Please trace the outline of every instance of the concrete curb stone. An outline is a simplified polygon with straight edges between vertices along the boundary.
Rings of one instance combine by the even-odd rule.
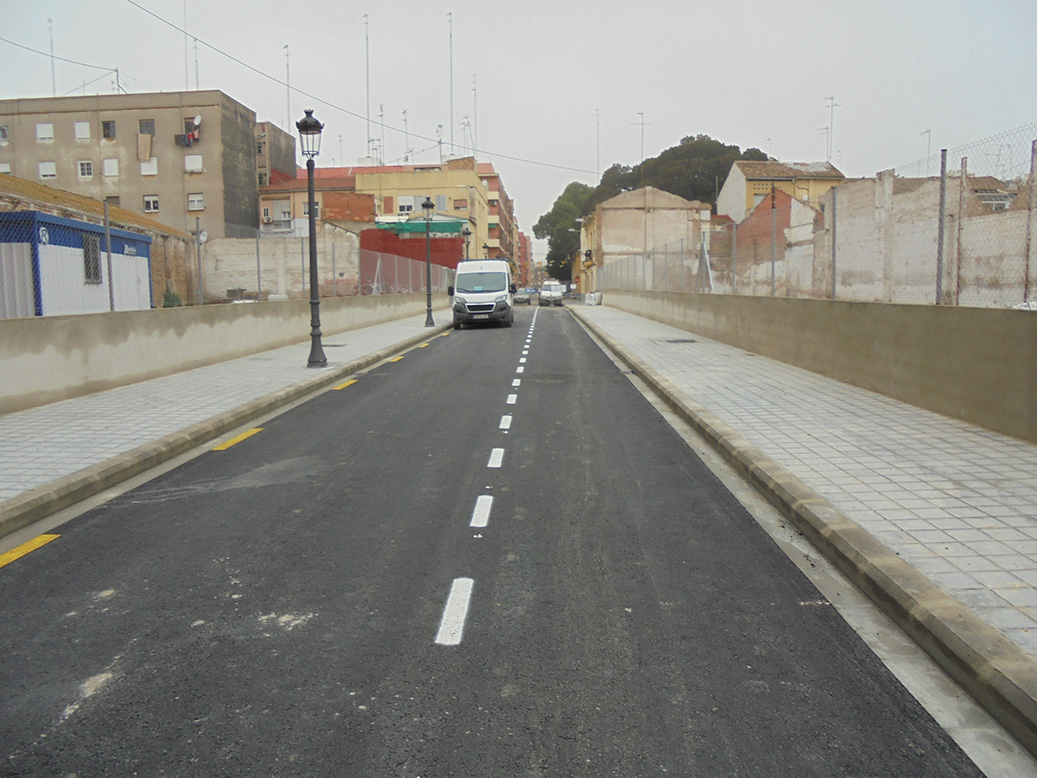
[[[575,308],[568,310],[658,394],[680,417],[695,428],[744,477],[800,530],[816,548],[860,589],[1033,755],[1037,757],[1037,663],[990,625],[872,537],[865,530],[707,410],[682,396],[674,385],[632,354]]]

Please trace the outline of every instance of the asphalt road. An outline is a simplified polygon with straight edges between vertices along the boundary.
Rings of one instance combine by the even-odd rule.
[[[0,570],[0,775],[303,776],[430,778],[545,776],[969,776],[980,774],[564,309],[519,309],[514,328],[452,331],[278,417],[236,445],[208,453],[60,527],[60,537]]]

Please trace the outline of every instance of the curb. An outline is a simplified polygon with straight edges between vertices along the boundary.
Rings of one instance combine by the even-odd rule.
[[[861,590],[1031,754],[1037,757],[1037,663],[1016,645],[872,537],[865,530],[706,409],[681,395],[671,382],[655,374],[648,365],[632,355],[583,314],[570,307],[570,312],[658,395],[679,416],[697,430],[719,453],[798,529],[831,562]]]
[[[114,486],[242,425],[310,394],[315,393],[345,377],[367,368],[398,352],[405,350],[451,329],[452,325],[440,326],[344,365],[327,370],[295,385],[266,395],[236,408],[84,469],[33,489],[0,504],[0,538]]]

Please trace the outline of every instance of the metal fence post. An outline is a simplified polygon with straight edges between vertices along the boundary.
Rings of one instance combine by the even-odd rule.
[[[772,250],[771,253],[771,296],[776,296],[776,215],[775,190],[772,184],[771,193]]]
[[[1029,198],[1024,246],[1024,265],[1023,269],[1024,277],[1023,289],[1024,293],[1023,303],[1029,302],[1031,285],[1031,251],[1032,245],[1033,215],[1035,204],[1035,163],[1037,163],[1037,138],[1031,142],[1031,154],[1029,178]]]
[[[261,259],[260,232],[257,230],[256,239],[256,259],[257,281],[257,302],[262,300],[261,291]]]
[[[737,224],[732,223],[731,259],[732,294],[737,294]]]
[[[942,149],[941,154],[940,183],[939,196],[939,212],[937,238],[936,297],[935,304],[942,305],[943,284],[944,244],[947,168],[947,149]]]
[[[832,250],[831,256],[832,262],[832,300],[837,299],[837,188],[835,186],[830,190],[832,195],[831,212],[831,228]]]

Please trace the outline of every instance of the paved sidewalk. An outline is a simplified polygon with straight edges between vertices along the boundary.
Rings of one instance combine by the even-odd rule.
[[[990,712],[1032,750],[1037,743],[1037,453],[1035,445],[898,402],[890,398],[605,306],[571,306],[571,310],[708,439],[842,569],[990,711],[1013,697],[1006,710]]]
[[[329,367],[321,369],[307,368],[310,341],[102,392],[0,416],[0,537],[88,497],[273,410],[365,368],[399,350],[424,341],[450,328],[440,311],[440,324],[436,329],[424,327],[425,314],[322,338]]]

